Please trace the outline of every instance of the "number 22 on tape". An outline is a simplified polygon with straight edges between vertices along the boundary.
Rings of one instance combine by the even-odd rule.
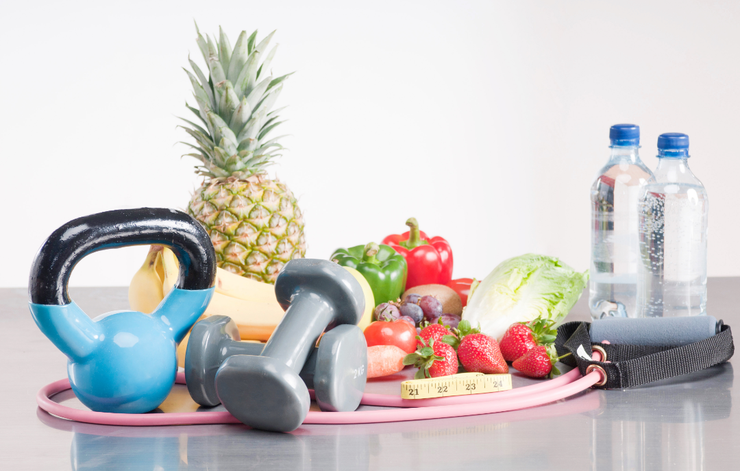
[[[401,383],[401,398],[406,399],[422,399],[485,393],[508,390],[512,388],[512,382],[510,374],[462,373],[448,376],[405,381]]]

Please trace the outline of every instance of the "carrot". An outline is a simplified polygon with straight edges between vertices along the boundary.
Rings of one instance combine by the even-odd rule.
[[[404,350],[394,345],[377,345],[368,347],[368,366],[367,379],[372,378],[390,375],[399,372],[404,368],[403,359],[407,354]]]

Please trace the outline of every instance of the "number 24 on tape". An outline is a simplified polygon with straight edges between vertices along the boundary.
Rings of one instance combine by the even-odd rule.
[[[508,390],[512,388],[512,382],[510,374],[461,373],[449,376],[405,381],[401,383],[401,398],[406,399],[422,399],[464,395],[486,393]]]

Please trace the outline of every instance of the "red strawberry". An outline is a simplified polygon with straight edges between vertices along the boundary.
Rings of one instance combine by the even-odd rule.
[[[500,345],[501,353],[506,361],[514,361],[523,355],[529,350],[535,347],[537,344],[534,338],[532,331],[526,324],[516,323],[509,327],[501,339]]]
[[[421,348],[424,346],[429,344],[430,339],[434,339],[436,343],[437,342],[441,343],[443,337],[447,335],[455,336],[452,332],[440,324],[431,324],[426,327],[422,329],[420,333],[417,337],[417,348]],[[418,337],[421,337],[422,340],[419,340]]]
[[[556,337],[556,332],[552,327],[554,322],[538,318],[528,323],[516,323],[511,325],[507,330],[501,339],[500,344],[501,351],[506,361],[514,361],[536,346],[541,345],[549,346],[553,343]]]
[[[554,364],[557,362],[558,358],[551,354],[546,346],[536,346],[519,358],[513,362],[512,366],[527,376],[535,378],[544,378],[552,373],[559,374],[558,370],[553,368]]]
[[[457,354],[451,346],[441,341],[435,341],[433,338],[429,340],[428,346],[423,340],[421,347],[414,353],[407,355],[403,361],[403,365],[414,365],[419,369],[415,375],[416,379],[445,376],[456,374],[458,370]]]
[[[464,336],[458,348],[458,356],[466,371],[471,372],[479,372],[487,374],[502,374],[508,372],[508,366],[501,353],[498,344],[495,339],[484,334],[471,334]]]

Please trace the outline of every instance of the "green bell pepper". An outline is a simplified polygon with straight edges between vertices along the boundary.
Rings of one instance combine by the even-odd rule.
[[[347,249],[339,248],[331,255],[330,259],[342,266],[353,268],[362,274],[372,289],[376,305],[391,301],[396,301],[404,293],[407,274],[407,261],[391,247],[387,245],[380,245],[372,242],[364,246],[360,245]]]

